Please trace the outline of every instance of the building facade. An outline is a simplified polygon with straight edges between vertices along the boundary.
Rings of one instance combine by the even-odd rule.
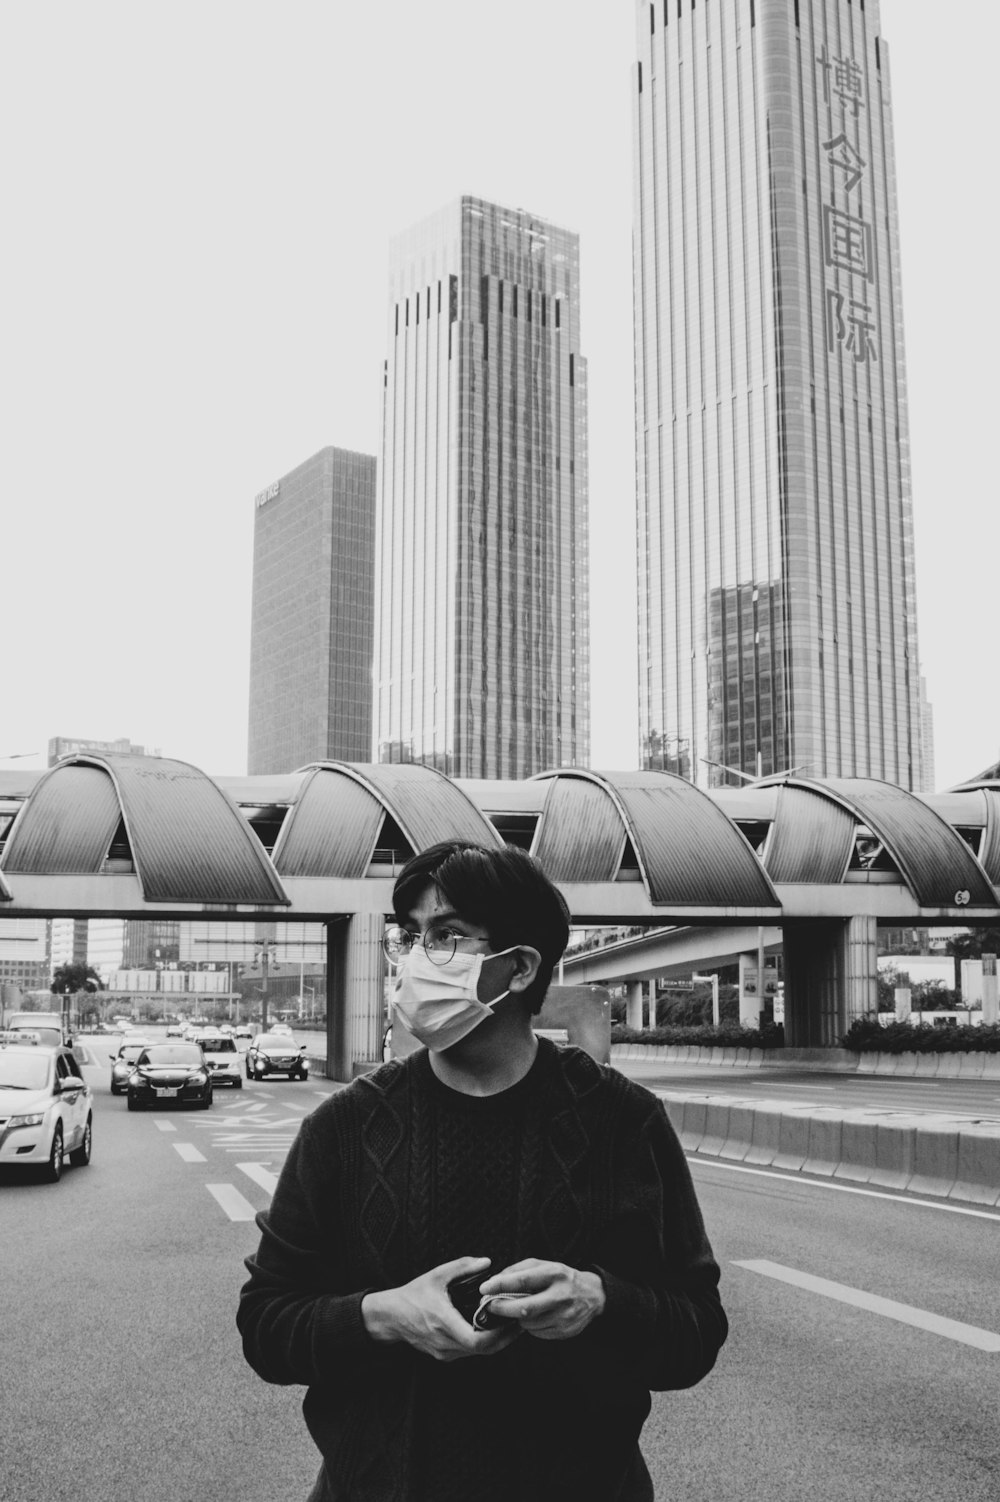
[[[524,212],[465,196],[391,242],[387,356],[385,360],[376,540],[375,760],[424,762],[457,777],[520,777],[558,765],[586,765],[589,758],[588,528],[586,362],[580,355],[579,237]]]
[[[638,59],[634,76],[634,257],[641,760],[708,785],[729,780],[728,767],[753,777],[798,767],[813,776],[872,776],[918,791],[925,789],[900,274],[888,51],[880,32],[878,0],[636,0]]]
[[[373,625],[373,552],[376,461],[374,457],[328,446],[255,497],[248,768],[250,775],[288,772],[313,761],[327,759],[367,762],[370,757]]]

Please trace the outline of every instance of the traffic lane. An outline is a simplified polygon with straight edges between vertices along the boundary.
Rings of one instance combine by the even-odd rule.
[[[842,1289],[877,1294],[921,1313],[944,1316],[994,1335],[1000,1332],[1000,1302],[992,1272],[1000,1246],[1000,1215],[963,1213],[866,1192],[848,1193],[764,1171],[752,1174],[693,1158],[692,1167],[710,1235],[723,1272],[722,1290],[732,1329],[714,1372],[691,1392],[657,1395],[642,1438],[658,1497],[683,1497],[689,1502],[895,1502],[955,1502],[996,1502],[998,1457],[993,1421],[1000,1355],[768,1276],[740,1264],[766,1262],[838,1283]]]
[[[623,1060],[614,1062],[614,1067],[650,1089],[664,1089],[776,1099],[848,1109],[889,1109],[957,1115],[983,1121],[1000,1121],[1000,1080],[938,1080],[812,1070],[725,1067],[713,1069],[656,1062]]]
[[[225,1217],[155,1123],[168,1120],[180,1132],[215,1112],[128,1113],[124,1101],[107,1096],[95,1104],[94,1158],[88,1169],[68,1169],[60,1185],[0,1184],[5,1272],[0,1297],[6,1379],[0,1414],[0,1451],[4,1456],[2,1502],[52,1502],[85,1492],[108,1502],[217,1495],[255,1502],[308,1495],[318,1465],[300,1416],[301,1390],[267,1387],[244,1364],[234,1316],[246,1257],[257,1246],[257,1226]]]

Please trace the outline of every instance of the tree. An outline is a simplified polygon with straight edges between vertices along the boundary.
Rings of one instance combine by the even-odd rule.
[[[78,962],[63,964],[55,969],[50,987],[51,994],[61,995],[74,994],[84,991],[95,991],[103,989],[103,985],[96,971],[91,966]]]

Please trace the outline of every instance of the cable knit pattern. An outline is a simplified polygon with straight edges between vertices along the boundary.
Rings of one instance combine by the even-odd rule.
[[[690,1386],[710,1370],[727,1329],[717,1291],[718,1269],[708,1244],[684,1156],[656,1097],[581,1053],[540,1040],[538,1057],[526,1078],[498,1096],[471,1098],[438,1082],[423,1051],[382,1068],[331,1097],[303,1123],[261,1227],[238,1317],[247,1358],[266,1381],[306,1384],[305,1418],[325,1461],[314,1502],[570,1502],[644,1502],[653,1495],[637,1443],[652,1388]],[[460,1255],[490,1256],[496,1271],[529,1255],[598,1270],[608,1292],[605,1314],[574,1340],[555,1342],[524,1337],[493,1357],[441,1364],[402,1345],[377,1345],[365,1333],[359,1305],[366,1290],[400,1285],[423,1271]]]

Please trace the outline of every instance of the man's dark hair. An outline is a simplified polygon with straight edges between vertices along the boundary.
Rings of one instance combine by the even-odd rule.
[[[463,841],[451,841],[435,845],[413,856],[402,869],[393,888],[393,907],[397,922],[404,926],[425,888],[434,884],[461,918],[485,930],[495,952],[521,944],[537,949],[542,959],[538,974],[522,995],[533,1014],[540,1010],[555,966],[566,947],[569,935],[569,909],[560,892],[546,876],[539,862],[519,847],[509,845],[490,847]]]

